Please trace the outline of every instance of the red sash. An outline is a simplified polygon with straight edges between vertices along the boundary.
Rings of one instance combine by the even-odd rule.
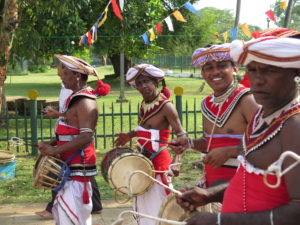
[[[220,112],[218,116],[219,107],[219,104],[214,103],[213,100],[214,97],[213,94],[208,95],[202,102],[201,105],[201,109],[203,116],[211,122],[214,123],[216,122],[216,126],[221,127],[224,125],[230,116],[233,110],[237,104],[241,97],[248,93],[250,89],[243,86],[241,86],[235,91],[234,91],[232,95],[228,97],[226,101],[222,104],[222,107]],[[217,122],[216,119],[217,115],[218,115]]]
[[[233,176],[234,176],[236,172],[236,168],[229,167],[223,166],[213,169],[211,165],[206,164],[205,167],[206,187],[208,187],[214,182],[218,180],[231,180]],[[240,138],[219,137],[217,138],[212,138],[211,145],[209,150],[221,147],[230,146],[236,146],[240,144],[241,140]],[[206,143],[208,144],[210,138],[206,138]]]

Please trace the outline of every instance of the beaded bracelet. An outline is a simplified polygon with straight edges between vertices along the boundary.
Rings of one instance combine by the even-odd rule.
[[[221,225],[221,213],[218,213],[217,216],[217,220],[216,225]]]
[[[271,210],[270,213],[270,224],[273,225],[274,225],[273,212],[273,210]]]

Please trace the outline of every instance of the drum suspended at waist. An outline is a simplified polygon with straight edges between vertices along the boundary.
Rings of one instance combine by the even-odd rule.
[[[147,158],[141,154],[135,152],[131,149],[126,147],[120,147],[113,149],[106,153],[101,163],[101,172],[103,177],[110,185],[113,188],[118,192],[129,195],[129,182],[130,184],[131,195],[134,196],[141,195],[149,189],[152,184],[152,180],[151,180],[142,174],[136,173],[138,171],[142,171],[153,177],[155,176],[154,167],[151,161]]]

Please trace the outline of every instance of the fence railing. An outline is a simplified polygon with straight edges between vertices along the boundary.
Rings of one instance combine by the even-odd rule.
[[[16,107],[14,112],[6,113],[4,116],[0,117],[1,126],[0,131],[0,149],[9,149],[16,152],[22,152],[30,154],[36,154],[36,147],[31,145],[41,141],[46,141],[55,137],[54,130],[57,119],[49,118],[45,117],[41,112],[36,109],[43,109],[43,102],[36,102],[36,100],[30,100],[31,107],[34,107],[29,110],[31,113],[28,113],[28,109],[23,109],[21,114]],[[127,132],[132,130],[138,125],[138,115],[139,105],[133,105],[130,103],[112,103],[109,106],[104,103],[99,107],[99,115],[98,122],[95,134],[95,144],[97,149],[103,150],[112,148],[114,139],[119,132]],[[187,100],[184,104],[182,101],[181,96],[177,96],[175,104],[182,120],[182,125],[189,135],[195,137],[202,133],[201,123],[202,119],[199,102],[195,98],[191,105]],[[16,137],[23,141],[17,145],[12,146],[10,140],[15,137]],[[37,113],[32,113],[34,109]]]

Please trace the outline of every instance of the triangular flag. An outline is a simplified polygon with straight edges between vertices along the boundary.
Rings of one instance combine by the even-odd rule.
[[[275,16],[274,17],[274,13],[271,9],[266,12],[265,13],[269,18],[271,20],[276,23]]]
[[[236,27],[231,30],[232,38],[234,40],[236,40],[237,36],[237,28]]]
[[[120,10],[116,2],[116,0],[111,0],[113,10],[116,16],[121,20],[123,20],[122,16],[120,12]]]
[[[148,36],[145,32],[143,35],[141,35],[143,39],[145,44],[149,44]]]
[[[124,5],[124,0],[119,0],[119,4],[121,11],[123,11]]]
[[[106,7],[104,11],[104,17],[103,18],[98,25],[98,27],[101,27],[103,25],[107,18],[108,7]]]
[[[154,29],[152,27],[149,31],[150,35],[150,41],[156,40],[155,39]]]
[[[92,28],[92,40],[97,40],[97,28],[95,24]]]
[[[89,45],[92,45],[93,42],[92,37],[91,31],[89,31],[86,33],[87,39],[87,41]]]
[[[156,34],[161,35],[162,31],[162,25],[161,24],[157,24],[155,25],[157,32],[158,33]]]
[[[241,25],[242,30],[246,36],[248,36],[250,39],[252,36],[247,24],[245,23]]]
[[[184,5],[185,8],[197,15],[198,15],[198,12],[197,11],[190,2],[186,2]]]
[[[83,40],[83,36],[81,36],[78,44],[80,46],[82,46]]]
[[[228,34],[228,32],[224,32],[226,33],[223,33],[223,37],[225,44],[227,42]]]
[[[287,1],[282,1],[284,2],[280,2],[280,8],[283,8],[281,9],[286,10],[287,5],[286,7],[287,3]]]
[[[179,10],[176,10],[172,13],[175,18],[179,21],[183,22],[187,22],[180,12]]]
[[[174,30],[171,18],[170,17],[169,15],[168,17],[164,19],[168,27],[169,31],[172,31],[173,33]]]

